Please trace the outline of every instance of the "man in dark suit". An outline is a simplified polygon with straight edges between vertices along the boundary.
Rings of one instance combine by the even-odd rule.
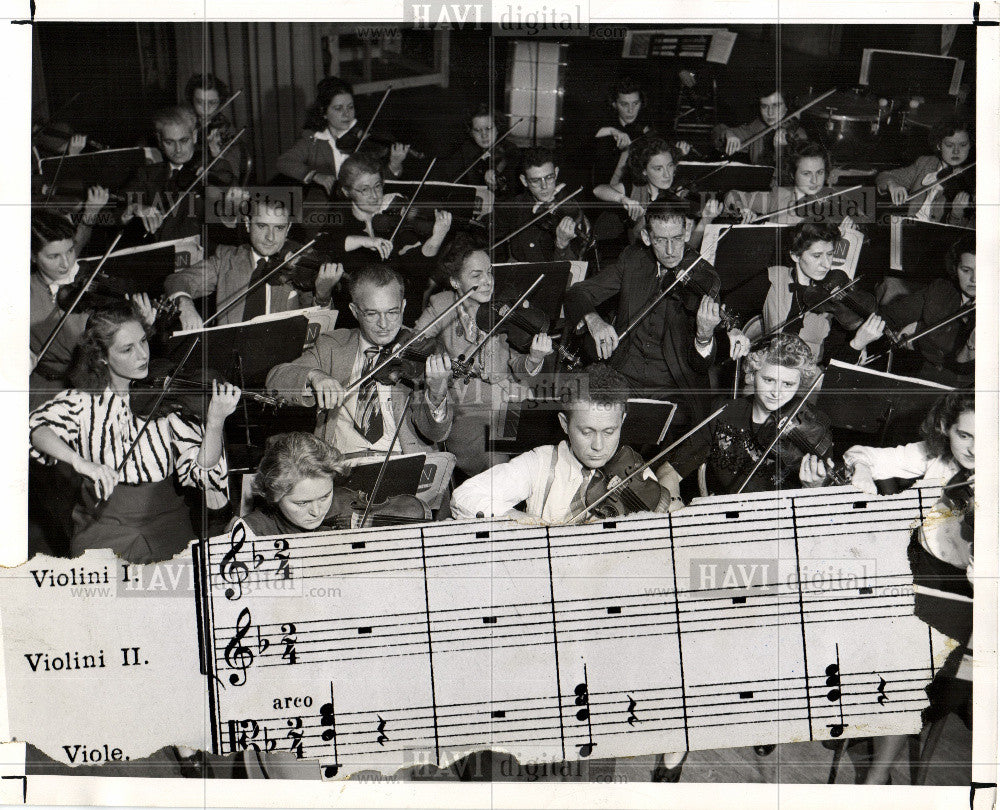
[[[164,109],[154,119],[158,142],[164,161],[140,167],[122,189],[128,203],[121,221],[126,224],[137,217],[145,231],[154,235],[157,241],[166,241],[200,234],[205,220],[202,193],[198,186],[179,204],[169,217],[164,216],[182,193],[192,185],[202,168],[202,150],[197,148],[198,136],[197,118],[192,108],[181,106]],[[206,180],[218,185],[230,186],[234,181],[234,174],[231,166],[223,156],[212,167]]]
[[[402,420],[398,443],[393,449],[405,453],[430,451],[432,443],[444,440],[450,432],[453,416],[449,395],[451,364],[447,356],[436,354],[426,360],[423,379],[419,381],[404,419],[403,408],[409,390],[401,383],[391,384],[372,381],[345,394],[350,383],[361,378],[405,337],[400,335],[404,307],[403,282],[399,274],[384,265],[376,264],[361,269],[352,276],[350,307],[361,328],[339,329],[328,335],[320,335],[315,344],[296,360],[272,368],[267,377],[267,387],[294,404],[316,405],[320,412],[315,433],[349,457],[379,455],[389,450],[395,430]]]
[[[579,329],[585,326],[594,340],[598,356],[623,375],[638,396],[675,401],[679,405],[674,424],[682,426],[704,412],[709,392],[708,371],[716,359],[715,330],[722,318],[717,299],[720,283],[711,265],[687,245],[694,221],[686,216],[686,203],[669,194],[669,199],[656,199],[646,211],[646,228],[640,232],[642,244],[626,247],[614,265],[568,289],[565,301],[566,322]],[[682,282],[621,340],[619,336],[658,295],[689,267],[691,282]],[[595,309],[617,295],[618,303],[613,325],[602,319]]]
[[[248,243],[237,246],[220,245],[212,256],[190,267],[171,274],[164,282],[164,291],[177,300],[182,329],[200,329],[204,323],[192,300],[216,292],[218,306],[245,291],[258,280],[272,270],[294,251],[286,243],[291,218],[283,200],[252,200],[249,216],[244,222],[249,238]],[[260,315],[316,305],[326,306],[331,303],[333,287],[343,275],[343,265],[334,263],[324,263],[320,267],[315,284],[315,291],[304,292],[283,281],[278,273],[244,299],[235,303],[218,318],[218,325],[241,322]]]

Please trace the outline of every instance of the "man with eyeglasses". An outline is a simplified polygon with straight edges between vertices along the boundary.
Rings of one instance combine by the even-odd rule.
[[[647,208],[645,228],[640,232],[641,244],[626,247],[614,264],[594,276],[576,284],[567,291],[565,309],[567,323],[586,330],[592,335],[599,359],[605,360],[628,381],[635,395],[679,403],[673,424],[678,427],[693,423],[704,410],[710,393],[708,371],[716,359],[715,331],[722,318],[717,298],[721,283],[712,266],[687,244],[694,226],[686,202],[669,193],[661,195]],[[692,281],[679,284],[621,340],[619,336],[650,303],[689,267]],[[617,296],[618,301],[613,326],[598,315],[595,308]]]
[[[497,205],[495,236],[498,240],[514,232],[540,214],[549,210],[565,196],[565,183],[558,183],[559,170],[556,165],[553,151],[547,147],[535,147],[525,151],[519,180],[526,190],[505,205]],[[551,214],[544,216],[505,243],[510,260],[524,262],[540,262],[578,259],[582,241],[577,233],[589,233],[591,226],[574,200],[554,209]]]
[[[401,383],[389,384],[373,380],[346,393],[346,389],[382,361],[405,336],[400,335],[405,305],[402,277],[386,265],[371,264],[353,274],[350,286],[351,308],[360,328],[338,329],[317,339],[316,343],[293,362],[278,365],[269,371],[266,386],[293,404],[316,406],[319,412],[315,433],[350,458],[384,454],[390,447],[397,425],[403,420],[394,452],[430,452],[432,443],[444,440],[450,432],[453,414],[449,398],[450,358],[439,353],[426,359],[423,380],[417,380],[409,411],[403,419],[403,409],[409,389]]]

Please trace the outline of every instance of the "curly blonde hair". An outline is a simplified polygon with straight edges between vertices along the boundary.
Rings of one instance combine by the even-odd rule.
[[[809,387],[819,374],[819,367],[808,345],[799,336],[788,334],[778,334],[760,348],[750,353],[746,359],[746,382],[752,385],[756,372],[766,363],[800,371],[800,390]]]
[[[267,441],[264,454],[251,485],[252,493],[273,507],[291,491],[296,484],[305,479],[339,475],[345,470],[342,460],[342,455],[337,449],[311,434],[302,432],[291,432],[270,437]]]

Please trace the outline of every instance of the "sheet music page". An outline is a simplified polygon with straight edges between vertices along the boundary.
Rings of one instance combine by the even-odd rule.
[[[915,775],[927,733],[928,686],[956,650],[956,643],[917,617],[909,548],[917,530],[957,518],[933,509],[941,486],[917,485],[895,495],[872,496],[850,486],[696,498],[676,512],[635,514],[573,526],[504,519],[432,522],[261,537],[243,525],[196,542],[166,562],[139,566],[100,549],[69,560],[38,554],[28,559],[28,313],[30,124],[39,101],[50,112],[68,99],[54,96],[33,52],[43,23],[88,21],[127,26],[148,98],[173,103],[187,78],[170,40],[149,35],[153,22],[203,25],[206,55],[209,23],[233,26],[225,34],[264,53],[284,47],[285,23],[317,29],[314,47],[293,53],[271,92],[260,87],[249,48],[234,47],[224,69],[237,87],[248,83],[258,159],[292,146],[319,79],[346,71],[331,43],[380,64],[384,55],[408,73],[398,86],[423,98],[416,115],[438,119],[417,66],[432,60],[466,76],[505,62],[469,65],[460,35],[495,22],[494,49],[513,55],[519,44],[591,41],[614,55],[628,32],[682,24],[713,35],[699,70],[730,71],[752,37],[836,37],[847,26],[879,27],[919,41],[925,26],[1000,20],[1000,2],[839,3],[648,3],[626,0],[607,8],[585,3],[421,4],[300,2],[294,6],[258,0],[239,10],[190,0],[56,4],[11,1],[0,35],[8,65],[8,126],[0,128],[4,171],[0,192],[11,282],[3,307],[0,411],[8,432],[1,479],[7,518],[0,568],[0,803],[15,805],[266,807],[907,807],[994,807],[997,781],[997,640],[998,264],[998,27],[977,25],[979,59],[972,85],[977,98],[978,242],[982,307],[976,384],[980,449],[979,549],[975,556],[975,662],[959,671],[971,684],[975,726],[965,732],[960,710],[947,719],[968,738],[957,758],[970,780],[876,787],[859,784],[872,759],[866,739],[909,734],[908,771]],[[661,72],[673,82],[680,64],[627,59],[625,66],[641,75],[664,130],[674,129],[674,95],[650,93]],[[575,51],[567,66],[549,65],[544,96],[557,122],[570,103]],[[503,116],[515,87],[498,71],[466,94],[473,107],[485,97]],[[426,14],[454,36],[416,45],[379,27],[414,26]],[[688,755],[679,784],[649,782],[658,755]],[[832,265],[855,268],[872,242],[850,231]],[[196,238],[178,241],[178,267],[203,258]],[[724,226],[708,225],[700,253],[713,262]],[[901,270],[900,222],[894,218],[886,264]],[[595,114],[607,111],[602,87],[593,82],[584,101]],[[335,310],[312,320],[311,337],[335,329]],[[595,273],[595,262],[571,262],[571,282]],[[553,124],[566,146],[578,120]],[[114,98],[114,83],[99,84],[89,92]],[[737,123],[738,113],[722,107],[717,120]],[[477,185],[477,197],[493,204],[493,193]],[[366,103],[383,91],[355,90]],[[435,154],[455,132],[442,130]],[[356,88],[380,78],[358,74]],[[735,78],[751,86],[756,70]],[[700,72],[701,92],[714,77]]]

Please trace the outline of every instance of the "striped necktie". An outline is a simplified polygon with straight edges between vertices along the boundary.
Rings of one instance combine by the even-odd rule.
[[[359,431],[370,443],[374,444],[382,438],[384,431],[384,421],[379,400],[378,387],[376,380],[372,378],[359,388],[355,422]],[[362,376],[367,375],[382,359],[382,350],[378,347],[373,346],[365,349],[365,361]]]

